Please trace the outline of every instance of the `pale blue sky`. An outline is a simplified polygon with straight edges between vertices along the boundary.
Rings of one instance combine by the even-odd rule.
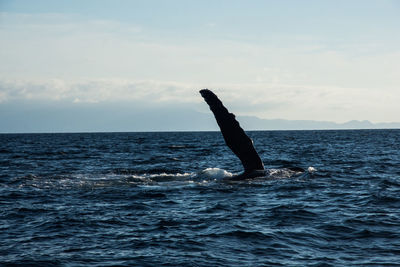
[[[156,112],[164,109],[209,112],[198,93],[199,89],[206,87],[213,89],[233,112],[239,115],[252,115],[268,119],[317,120],[340,122],[351,120],[370,120],[374,122],[399,121],[400,106],[400,1],[217,1],[89,1],[37,1],[0,0],[0,110],[8,110],[7,121],[3,121],[1,131],[7,131],[7,123],[21,115],[11,110],[26,110],[52,112],[55,106],[63,106],[67,110],[100,110],[104,107],[123,105],[129,112],[137,114],[147,108]]]

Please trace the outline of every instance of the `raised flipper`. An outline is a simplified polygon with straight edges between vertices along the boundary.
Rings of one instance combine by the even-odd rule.
[[[257,170],[264,170],[264,166],[253,145],[252,140],[248,137],[235,118],[235,115],[231,113],[224,107],[222,103],[215,94],[211,91],[207,89],[204,89],[199,92],[205,100],[209,106],[215,117],[227,145],[241,161],[243,166],[244,166],[245,172],[244,174],[248,174]]]

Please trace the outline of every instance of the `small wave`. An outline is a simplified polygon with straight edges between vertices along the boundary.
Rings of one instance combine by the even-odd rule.
[[[296,172],[288,169],[268,169],[266,173],[266,177],[271,178],[289,178],[293,176]]]
[[[8,186],[27,187],[32,187],[40,189],[48,189],[57,188],[61,189],[80,188],[100,188],[116,186],[154,185],[174,185],[197,184],[206,184],[212,182],[227,181],[231,178],[235,177],[236,173],[232,173],[226,170],[218,168],[207,168],[198,172],[177,172],[173,170],[160,169],[136,170],[118,169],[106,174],[73,174],[51,175],[30,174],[16,178],[9,182]],[[316,170],[312,167],[309,167],[308,172],[304,173],[299,172],[288,169],[270,169],[266,170],[266,175],[255,179],[260,180],[271,178],[274,179],[280,179],[294,177],[303,177],[301,175],[306,175],[311,174]],[[243,180],[244,183],[249,180]]]
[[[312,175],[315,171],[316,173],[316,169],[312,167],[308,167],[307,171],[304,171],[300,168],[286,168],[274,169],[270,169],[266,170],[266,177],[269,178],[281,179],[285,178],[298,177],[305,177],[309,175]]]
[[[184,149],[189,149],[196,148],[195,146],[191,145],[167,145],[169,146],[165,146],[169,149],[175,150]]]
[[[170,149],[183,149],[188,147],[184,145],[183,145],[171,145],[167,147]]]
[[[313,173],[317,171],[318,170],[313,167],[311,165],[310,168],[309,166],[307,170],[309,173]]]
[[[210,238],[217,237],[215,238],[228,237],[232,237],[240,239],[257,240],[271,240],[275,237],[274,236],[269,234],[258,231],[242,230],[228,230],[230,231],[226,231],[218,233],[212,233],[205,235],[208,237],[212,237]]]
[[[130,178],[138,179],[143,181],[156,182],[180,181],[184,181],[189,178],[194,177],[194,173],[168,173],[162,172],[164,173],[154,173],[150,174],[144,173],[145,174],[132,175]]]
[[[209,180],[217,180],[225,178],[229,178],[233,176],[233,174],[223,169],[215,168],[208,168],[204,170],[203,170],[199,173],[197,175],[198,178],[203,178]]]
[[[152,169],[147,171],[140,171],[136,172],[132,170],[123,172],[119,171],[115,174],[112,174],[105,177],[105,179],[123,180],[129,183],[138,184],[145,184],[149,185],[170,183],[181,184],[196,183],[200,183],[204,184],[213,181],[217,181],[225,178],[229,178],[233,176],[233,174],[225,170],[217,168],[208,168],[199,172],[176,172],[160,169]]]
[[[196,173],[170,173],[166,172],[156,173],[143,173],[123,172],[121,173],[97,174],[99,175],[91,174],[78,174],[47,176],[29,174],[25,176],[19,177],[10,182],[8,186],[23,188],[28,187],[40,189],[71,189],[88,188],[93,189],[97,188],[133,186],[148,185],[159,185],[168,183],[181,184],[187,184],[193,182],[196,177]]]

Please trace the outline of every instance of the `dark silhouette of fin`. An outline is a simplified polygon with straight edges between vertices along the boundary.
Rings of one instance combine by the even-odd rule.
[[[209,106],[215,117],[225,141],[227,145],[240,160],[245,170],[245,174],[251,173],[256,170],[264,170],[264,166],[253,145],[252,140],[248,137],[244,131],[240,126],[239,122],[235,119],[235,115],[231,113],[224,107],[222,103],[215,94],[211,91],[207,89],[204,89],[199,92],[205,100]]]

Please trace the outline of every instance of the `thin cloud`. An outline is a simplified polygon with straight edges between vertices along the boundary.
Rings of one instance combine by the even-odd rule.
[[[90,103],[103,102],[132,101],[141,101],[157,103],[168,102],[176,102],[180,103],[193,102],[194,97],[188,94],[189,85],[172,82],[142,81],[132,81],[112,79],[108,80],[103,79],[95,80],[67,81],[59,79],[54,79],[50,80],[27,80],[23,81],[19,80],[0,80],[0,98],[2,102],[20,100],[36,100],[55,101],[59,100],[75,102],[86,102]]]
[[[209,88],[214,90],[232,112],[238,115],[255,115],[262,118],[304,119],[325,120],[330,117],[339,122],[351,119],[365,119],[365,114],[371,112],[379,114],[386,113],[386,117],[380,120],[378,116],[374,121],[396,120],[395,112],[400,101],[399,96],[395,94],[391,96],[383,95],[378,91],[355,88],[299,86],[287,85],[274,86],[267,84],[254,83],[252,84],[210,84]],[[54,80],[26,81],[0,80],[0,100],[4,103],[22,100],[36,101],[80,103],[136,103],[147,104],[153,107],[160,107],[190,105],[193,109],[204,112],[208,112],[207,106],[201,104],[202,100],[197,91],[205,87],[198,84],[192,84],[163,81],[140,81],[109,79],[70,81],[55,79]]]
[[[69,33],[73,34],[90,33],[126,34],[136,34],[142,32],[143,28],[139,25],[134,25],[113,20],[99,19],[88,19],[82,16],[72,14],[50,13],[31,14],[15,13],[0,12],[1,22],[1,29],[27,32],[32,31],[39,31],[43,33],[60,35]]]
[[[371,37],[365,39],[355,36],[348,44],[345,38],[338,41],[330,39],[325,35],[285,35],[267,31],[261,36],[251,34],[249,39],[236,37],[247,33],[229,28],[236,33],[231,38],[217,37],[211,39],[202,34],[192,41],[190,33],[155,29],[149,24],[143,26],[111,20],[89,19],[83,16],[70,14],[14,14],[2,13],[0,29],[0,103],[20,100],[39,101],[66,101],[72,103],[93,103],[116,102],[149,103],[160,106],[165,105],[191,104],[194,108],[209,112],[196,91],[207,87],[213,89],[235,113],[271,118],[329,120],[339,122],[353,119],[379,121],[398,120],[400,96],[398,89],[400,85],[399,67],[400,53],[397,36],[391,43],[384,39],[378,41]],[[223,31],[221,21],[215,21]]]

